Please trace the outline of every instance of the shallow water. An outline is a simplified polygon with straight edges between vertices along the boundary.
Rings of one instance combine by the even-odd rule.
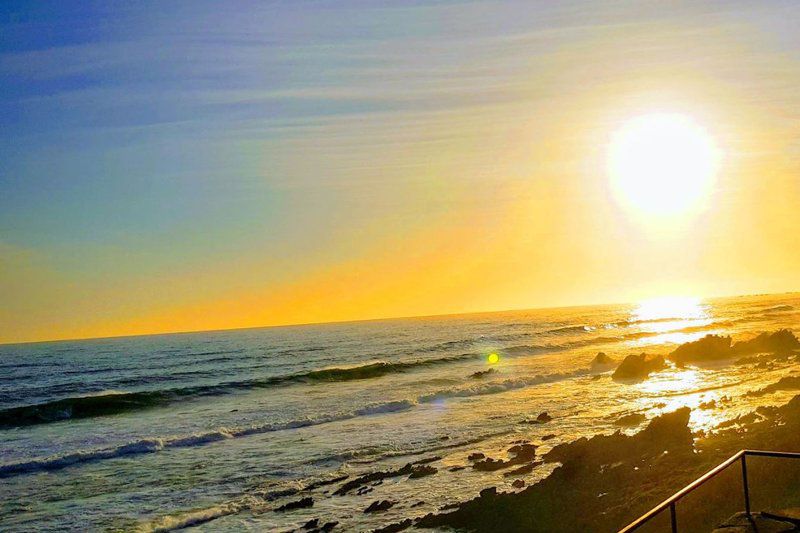
[[[514,441],[523,439],[542,444],[541,452],[560,442],[619,429],[613,422],[623,415],[638,412],[649,418],[684,405],[694,408],[691,423],[696,430],[710,430],[720,422],[764,404],[779,404],[792,394],[786,392],[757,397],[745,395],[795,371],[792,361],[754,372],[752,367],[726,363],[681,369],[670,367],[638,383],[620,383],[589,371],[589,362],[599,350],[617,359],[639,352],[666,354],[676,345],[715,332],[743,339],[760,332],[796,326],[800,304],[796,295],[737,298],[702,302],[664,302],[642,306],[604,306],[113,339],[0,346],[0,525],[4,531],[129,529],[179,526],[194,522],[209,530],[297,528],[312,518],[340,522],[340,528],[369,530],[473,497],[486,486],[508,491],[517,477],[529,484],[550,473],[547,464],[524,476],[506,477],[503,471],[448,470],[468,463],[466,456],[475,450],[500,458]],[[417,479],[389,477],[367,494],[331,495],[338,483],[295,494],[287,494],[326,479],[396,468],[434,455],[437,474]],[[314,507],[277,514],[273,509],[310,494]],[[387,499],[398,503],[384,513],[362,513],[372,501]],[[554,418],[546,424],[529,423],[543,410]],[[487,362],[491,353],[499,354],[498,364]],[[699,408],[714,399],[716,408]]]

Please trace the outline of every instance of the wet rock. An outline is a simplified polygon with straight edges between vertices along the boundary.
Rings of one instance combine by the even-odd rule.
[[[360,476],[347,482],[340,486],[337,490],[332,493],[335,495],[344,495],[350,492],[370,483],[382,482],[384,479],[406,475],[410,475],[421,468],[419,463],[409,463],[400,468],[395,470],[374,472]]]
[[[506,461],[490,458],[488,458],[483,460],[475,462],[473,466],[474,469],[480,471],[494,471],[502,469],[510,466]]]
[[[616,366],[617,362],[616,360],[610,357],[603,352],[598,352],[594,359],[590,362],[590,371],[595,372],[607,371]]]
[[[663,356],[657,355],[656,356],[643,354],[636,355],[630,355],[625,358],[612,375],[612,379],[619,380],[637,380],[646,379],[650,373],[663,369],[666,365]]]
[[[793,531],[797,531],[794,524],[789,520],[782,520],[776,516],[766,512],[760,513],[759,512],[753,513],[749,516],[743,512],[739,512],[727,520],[721,525],[714,529],[712,533],[781,533]]]
[[[435,456],[431,457],[415,461],[411,464],[418,465],[419,465],[431,463],[442,459],[442,457],[440,456]]]
[[[305,491],[309,491],[320,487],[338,483],[345,480],[349,478],[349,475],[345,475],[339,476],[331,479],[319,481],[310,484],[306,486],[301,490]]]
[[[526,461],[534,458],[536,453],[537,446],[527,443],[525,444],[520,444],[512,446],[508,451],[509,453],[514,455],[517,461]]]
[[[711,361],[730,358],[734,355],[731,348],[731,344],[732,340],[730,336],[724,336],[709,334],[702,338],[692,342],[684,343],[670,353],[669,358],[677,364],[682,365],[691,362],[696,362]]]
[[[497,488],[495,487],[490,487],[484,489],[480,491],[479,496],[483,498],[489,497],[498,495],[497,494]]]
[[[527,443],[512,446],[507,452],[514,456],[508,460],[504,460],[489,458],[473,463],[473,469],[480,471],[495,471],[531,461],[535,456],[536,450],[536,446],[532,444]]]
[[[638,515],[649,508],[650,502],[640,502],[642,486],[654,487],[664,482],[664,475],[679,471],[680,483],[670,482],[680,486],[708,468],[707,463],[687,472],[681,468],[689,460],[695,460],[692,434],[688,426],[690,410],[685,408],[654,418],[643,431],[630,436],[620,433],[584,438],[554,447],[545,457],[547,462],[560,464],[543,480],[515,492],[499,493],[494,489],[485,490],[475,499],[461,503],[457,509],[444,513],[422,517],[416,526],[426,528],[448,528],[483,532],[510,531],[611,531]],[[622,492],[615,495],[613,511],[609,506],[610,497],[598,498],[598,494],[608,494],[621,488]],[[663,491],[668,497],[670,488],[662,488],[661,492],[648,496],[657,501]],[[632,501],[639,502],[635,510],[629,506]],[[605,465],[619,465],[615,468],[603,468]],[[581,512],[568,512],[578,508]]]
[[[415,479],[424,477],[438,473],[438,469],[427,465],[419,465],[413,469],[410,475],[409,474],[409,479]]]
[[[782,390],[793,390],[800,389],[800,376],[785,376],[775,383],[769,385],[757,391],[752,391],[747,393],[748,396],[762,396],[774,392]]]
[[[525,481],[521,479],[516,479],[512,484],[513,487],[516,488],[524,488],[525,486]]]
[[[405,519],[403,521],[388,525],[384,527],[373,530],[373,533],[396,533],[405,530],[413,525],[412,519]]]
[[[376,500],[371,503],[364,511],[364,513],[382,512],[387,510],[394,506],[396,502],[391,501],[387,500]]]
[[[279,498],[296,494],[301,491],[296,488],[288,488],[290,489],[285,489],[263,493],[260,495],[267,501],[273,501]]]
[[[744,355],[756,353],[768,353],[784,354],[796,349],[800,349],[800,342],[790,330],[786,329],[782,329],[772,333],[764,332],[752,339],[735,343],[732,347],[732,352],[737,355]]]
[[[698,406],[698,408],[702,410],[713,409],[717,407],[717,405],[716,400],[712,400],[705,402],[701,402]]]
[[[306,497],[299,500],[293,502],[289,502],[275,509],[275,512],[283,512],[301,508],[309,508],[313,506],[314,502],[313,498],[309,497]]]
[[[536,467],[544,463],[541,461],[535,461],[523,466],[505,473],[504,474],[505,477],[512,477],[521,475],[525,475],[531,473],[534,469]]]
[[[629,427],[636,426],[640,424],[646,420],[646,416],[642,414],[638,413],[631,414],[625,415],[617,419],[614,423],[614,425],[625,427]]]

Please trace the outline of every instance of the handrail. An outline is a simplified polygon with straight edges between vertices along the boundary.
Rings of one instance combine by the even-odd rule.
[[[782,458],[793,458],[800,459],[800,453],[789,452],[743,449],[721,463],[687,485],[620,530],[619,533],[629,533],[637,529],[668,508],[670,509],[672,533],[677,533],[676,505],[682,498],[713,478],[736,462],[741,460],[745,509],[748,517],[751,513],[750,509],[749,492],[746,463],[746,456],[752,456]]]

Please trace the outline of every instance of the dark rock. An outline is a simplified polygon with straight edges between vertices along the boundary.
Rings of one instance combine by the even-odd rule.
[[[524,465],[518,468],[505,473],[504,474],[505,477],[511,477],[528,474],[534,470],[534,468],[544,463],[541,461],[535,461],[528,464]]]
[[[611,531],[628,522],[659,500],[669,495],[673,485],[680,486],[708,469],[710,465],[694,453],[694,438],[688,426],[690,409],[685,408],[653,419],[645,429],[631,436],[620,433],[585,438],[556,446],[546,454],[546,461],[560,464],[543,480],[515,492],[499,493],[494,489],[484,491],[475,499],[461,503],[457,509],[446,513],[425,515],[416,523],[416,527],[463,530],[482,532],[507,531]],[[608,494],[621,489],[622,493],[614,493],[613,508],[609,507],[609,497],[597,498],[598,493]],[[639,501],[644,486],[649,491],[658,486],[658,492],[649,494],[645,501]],[[699,458],[702,462],[686,472],[683,465]],[[664,477],[679,476],[664,485]],[[800,400],[798,400],[798,417],[800,421]],[[568,512],[578,508],[581,512]]]
[[[453,472],[464,470],[467,467],[465,466],[460,465],[456,465],[449,468],[448,467],[448,471]]]
[[[317,528],[319,524],[319,520],[317,517],[306,522],[302,527],[304,529],[312,529]]]
[[[550,421],[554,418],[551,416],[546,412],[542,412],[537,416],[536,420],[540,422],[541,423],[545,423]]]
[[[480,491],[479,496],[483,498],[485,498],[498,495],[497,494],[497,488],[495,487],[490,487],[484,489]]]
[[[743,341],[735,343],[732,348],[732,352],[736,355],[745,355],[757,353],[786,353],[796,349],[800,348],[800,342],[790,330],[786,329],[782,329],[770,334],[766,332],[760,334],[756,337],[747,341]]]
[[[332,493],[335,495],[344,495],[366,484],[381,481],[388,478],[412,474],[418,466],[413,463],[409,463],[400,468],[395,470],[374,472],[360,476],[347,482],[340,486],[337,490]]]
[[[438,469],[427,465],[419,465],[414,468],[409,476],[409,479],[415,479],[435,474],[438,472]]]
[[[394,506],[396,502],[394,502],[387,500],[382,500],[380,501],[376,500],[369,505],[364,511],[364,513],[382,512],[387,510]]]
[[[321,533],[325,533],[329,532],[336,527],[339,523],[338,521],[332,521],[324,524],[320,529]]]
[[[673,351],[669,356],[675,363],[681,365],[692,362],[712,361],[726,359],[736,356],[747,356],[760,353],[768,353],[785,357],[794,350],[800,349],[800,342],[790,330],[784,329],[772,333],[764,332],[749,340],[732,343],[730,336],[708,335],[696,341],[683,344]],[[743,357],[736,361],[736,364],[765,363],[764,358]]]
[[[508,451],[514,458],[505,461],[503,460],[488,458],[474,463],[473,468],[479,471],[495,471],[531,461],[535,457],[536,451],[536,446],[529,443],[513,445]]]
[[[473,469],[480,471],[494,471],[502,469],[511,465],[506,461],[490,458],[488,458],[483,460],[475,462],[473,465]]]
[[[638,425],[646,420],[646,416],[642,414],[636,413],[625,415],[617,419],[614,423],[614,425],[625,427],[637,426]]]
[[[535,457],[536,451],[537,446],[527,443],[525,444],[520,444],[512,446],[508,451],[509,453],[513,454],[518,461],[525,461],[533,459]]]
[[[638,355],[630,355],[625,358],[612,375],[612,379],[619,380],[638,380],[647,378],[650,373],[663,369],[666,365],[663,356],[650,356],[643,353]]]
[[[717,406],[716,400],[712,400],[705,402],[701,402],[698,406],[699,409],[703,410],[716,408]]]
[[[275,509],[275,512],[281,512],[288,511],[301,508],[309,508],[313,506],[314,502],[313,498],[309,497],[305,497],[297,501],[287,503]]]
[[[318,481],[310,484],[306,486],[301,490],[305,491],[309,491],[320,487],[329,485],[337,483],[345,480],[349,478],[349,475],[343,475],[338,477],[327,480]]]
[[[552,439],[556,437],[556,434],[547,434],[549,435],[542,436],[540,440],[543,441],[547,441]]]
[[[397,523],[387,525],[387,526],[373,530],[373,533],[396,533],[405,530],[413,525],[412,519],[406,519],[402,521]]]
[[[480,379],[488,375],[492,374],[497,373],[497,369],[492,368],[482,371],[478,371],[470,375],[471,378],[476,379]]]
[[[512,484],[513,487],[516,488],[524,488],[525,486],[525,481],[521,479],[516,479]]]
[[[291,488],[287,489],[279,490],[267,493],[263,498],[268,501],[273,501],[279,498],[296,494],[300,492],[300,490],[296,488]]]
[[[486,458],[485,454],[479,452],[475,452],[468,455],[467,459],[472,462],[480,460]]]
[[[419,465],[431,463],[442,459],[442,457],[440,456],[435,456],[431,457],[415,461],[411,464],[418,465]]]
[[[757,391],[752,391],[747,393],[748,396],[762,396],[774,392],[782,390],[793,390],[800,389],[800,376],[785,376],[775,383],[769,385]]]
[[[598,352],[594,359],[591,361],[590,366],[591,371],[596,372],[609,370],[614,367],[617,363],[617,361],[607,355],[603,352]]]
[[[728,359],[734,355],[731,349],[731,337],[708,334],[702,338],[692,342],[684,343],[670,353],[669,358],[677,364],[682,365],[691,362],[713,361],[723,359]]]

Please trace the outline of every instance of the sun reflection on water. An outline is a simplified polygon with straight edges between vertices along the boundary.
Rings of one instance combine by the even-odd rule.
[[[632,320],[637,322],[654,321],[665,321],[669,319],[679,320],[708,319],[707,306],[703,305],[699,298],[689,297],[664,297],[643,301],[632,311]]]
[[[705,409],[704,403],[709,405],[721,397],[719,392],[707,390],[710,384],[708,372],[700,369],[692,368],[670,369],[652,376],[649,380],[643,382],[638,385],[640,396],[637,402],[643,410],[649,410],[652,416],[675,411],[680,408],[688,406],[691,410],[690,426],[695,430],[709,430],[721,422],[726,418],[723,412],[712,409]]]

